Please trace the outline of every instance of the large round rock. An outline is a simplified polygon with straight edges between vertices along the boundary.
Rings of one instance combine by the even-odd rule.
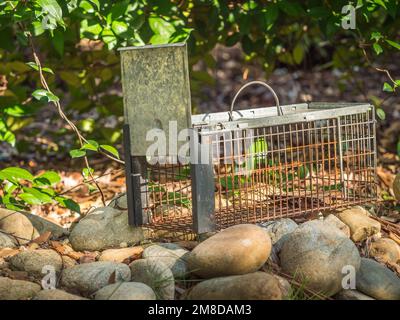
[[[163,300],[173,300],[175,295],[175,280],[172,272],[164,262],[160,261],[155,260],[157,259],[150,259],[146,258],[133,261],[129,266],[131,271],[132,281],[137,282],[143,283],[147,285],[152,288],[157,298]]]
[[[209,278],[232,275],[237,275],[249,273],[257,271],[267,260],[271,251],[271,240],[267,232],[259,226],[247,224],[233,226],[214,235],[198,245],[194,249],[187,257],[189,270],[202,278]]]
[[[282,290],[280,286],[279,281],[275,276],[264,272],[256,272],[249,274],[223,277],[205,280],[192,288],[187,296],[187,300],[282,300]]]
[[[128,222],[128,216],[127,211],[121,211],[108,207],[103,207],[95,210],[79,221],[72,230],[69,239],[74,249],[78,251],[91,251],[102,250],[115,247],[120,247],[122,243],[133,245],[144,239],[144,233],[146,232],[144,228],[130,226]]]
[[[4,277],[0,277],[0,300],[26,300],[30,299],[38,293],[41,289],[40,285],[28,281],[11,279]]]
[[[63,270],[62,274],[61,283],[62,286],[72,291],[88,295],[93,293],[113,282],[118,281],[130,281],[131,273],[129,267],[125,264],[106,261],[100,261],[98,262],[86,263]]]
[[[295,230],[295,231],[288,235],[288,238],[283,245],[280,255],[281,264],[283,271],[294,276],[306,286],[321,294],[328,296],[332,296],[342,289],[343,272],[348,269],[342,269],[346,266],[351,266],[357,271],[360,265],[360,256],[355,244],[336,228],[321,221],[315,220],[304,223]]]
[[[43,277],[45,274],[46,267],[51,267],[57,272],[61,271],[63,265],[63,261],[61,256],[54,250],[46,249],[40,249],[36,250],[28,251],[23,251],[11,257],[9,261],[13,270],[25,271],[37,277]]]
[[[95,296],[95,300],[156,300],[156,296],[154,292],[150,287],[143,283],[137,282],[118,282],[120,283],[111,284],[103,288],[96,292]]]
[[[356,276],[356,285],[357,289],[367,295],[379,300],[400,300],[400,278],[393,272],[387,268],[383,265],[371,259],[362,258],[361,262],[361,266]]]
[[[40,235],[39,233],[33,226],[29,219],[19,212],[6,209],[0,208],[0,229],[5,232],[9,234],[13,235],[14,240],[18,242],[19,244],[23,245],[27,243],[31,240],[34,239]]]
[[[156,245],[152,245],[143,250],[143,258],[153,259],[161,261],[167,265],[171,270],[175,278],[180,279],[187,277],[187,266],[184,258],[188,255],[189,251],[180,247],[180,246],[173,243],[161,243]]]

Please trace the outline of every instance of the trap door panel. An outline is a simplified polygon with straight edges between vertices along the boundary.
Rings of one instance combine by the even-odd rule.
[[[147,131],[154,129],[159,129],[165,131],[167,143],[170,132],[170,121],[176,121],[176,126],[173,130],[178,133],[183,129],[189,128],[191,124],[191,111],[190,90],[186,44],[180,43],[158,46],[149,46],[125,48],[121,49],[122,83],[123,87],[125,123],[129,125],[130,135],[130,147],[132,156],[145,156],[147,148],[155,141],[146,141]]]

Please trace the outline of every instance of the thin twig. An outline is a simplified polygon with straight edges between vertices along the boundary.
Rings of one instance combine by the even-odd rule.
[[[59,194],[59,195],[63,195],[70,192],[79,187],[87,183],[90,183],[103,177],[109,175],[113,174],[113,172],[108,172],[92,179],[82,182],[60,193]],[[115,177],[116,177],[125,170],[121,169],[120,170],[119,169],[115,175]]]
[[[51,101],[56,107],[62,119],[64,119],[71,128],[77,135],[80,146],[82,147],[87,141],[81,134],[79,130],[75,125],[65,114],[62,109],[61,105],[59,101]],[[48,92],[52,93],[49,87],[43,74],[41,63],[34,46],[33,40],[30,34],[28,32],[28,37],[30,45],[35,62],[38,67],[40,81],[42,85]],[[105,197],[103,192],[97,181],[94,178],[93,174],[91,170],[87,156],[85,154],[84,161],[86,166],[89,174],[100,193],[102,202],[105,207],[106,204]]]

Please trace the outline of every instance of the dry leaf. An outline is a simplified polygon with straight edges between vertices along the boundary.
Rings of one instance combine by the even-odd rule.
[[[396,243],[400,245],[400,237],[399,237],[392,232],[389,233],[389,238],[390,238],[396,242]]]
[[[10,279],[21,280],[30,280],[28,272],[24,271],[9,271],[8,273],[8,277],[12,278]]]
[[[52,234],[50,231],[47,231],[43,233],[43,234],[31,241],[32,243],[41,244],[47,242],[50,238]]]
[[[110,275],[108,282],[109,284],[113,284],[116,283],[116,271],[112,271],[114,272]]]
[[[0,249],[0,258],[8,258],[13,256],[19,253],[21,251],[17,249],[7,248],[2,248],[4,249]]]

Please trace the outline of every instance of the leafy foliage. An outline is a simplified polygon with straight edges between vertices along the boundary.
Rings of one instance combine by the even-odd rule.
[[[47,171],[37,176],[33,176],[30,172],[24,169],[16,167],[8,167],[0,171],[0,186],[3,191],[3,196],[0,196],[0,203],[8,209],[17,210],[25,209],[28,205],[34,205],[56,203],[73,211],[80,212],[79,205],[72,200],[56,193],[54,186],[61,181],[61,177],[54,171]]]
[[[233,2],[229,1],[196,0],[184,1],[160,0],[113,1],[97,0],[37,0],[33,1],[5,1],[0,4],[0,72],[7,81],[7,87],[0,94],[0,139],[15,145],[15,131],[9,123],[15,121],[22,123],[20,127],[44,104],[68,96],[66,110],[82,112],[94,109],[104,118],[114,115],[122,117],[122,100],[115,90],[119,85],[120,67],[116,47],[188,41],[192,65],[201,60],[211,69],[216,64],[209,52],[218,44],[230,46],[240,43],[248,61],[256,60],[269,72],[278,64],[301,65],[311,53],[316,61],[331,61],[331,65],[337,68],[345,68],[344,61],[350,66],[365,65],[360,44],[364,46],[370,55],[379,56],[400,48],[398,41],[399,0],[359,0],[353,3],[356,7],[356,30],[344,30],[340,24],[347,16],[340,11],[347,1],[329,0],[323,6],[320,1],[309,0],[300,2],[291,0]],[[38,67],[32,60],[24,49],[29,46],[28,33],[32,34],[37,48],[46,59],[46,67],[42,68],[50,84],[59,89],[57,95],[39,88],[39,79],[35,71]],[[98,127],[88,119],[78,125],[94,135],[97,139],[108,144],[114,144],[120,137],[120,130],[116,128]],[[195,95],[201,84],[210,83],[209,78],[200,71],[192,72],[192,82]],[[388,92],[396,91],[397,84],[388,82],[383,89]],[[19,114],[10,114],[10,108],[19,108]],[[31,94],[38,101],[30,101]]]
[[[349,1],[337,0],[319,1],[313,0],[297,1],[293,0],[255,1],[190,0],[186,1],[164,0],[120,0],[116,1],[96,0],[35,0],[31,1],[2,1],[0,7],[0,140],[18,148],[16,132],[33,121],[35,116],[45,104],[62,102],[66,114],[95,111],[97,118],[86,118],[76,125],[79,129],[92,137],[78,149],[69,150],[72,158],[84,157],[94,152],[101,152],[118,158],[118,152],[112,145],[121,138],[122,99],[119,93],[120,81],[120,67],[117,47],[170,43],[188,41],[191,67],[200,61],[209,69],[215,68],[216,62],[209,52],[218,44],[229,46],[240,45],[245,53],[245,60],[257,62],[269,73],[278,65],[298,67],[309,62],[344,70],[356,66],[367,67],[374,61],[399,50],[399,0],[362,0],[352,1],[356,9],[356,29],[343,29],[342,22],[349,18],[341,10]],[[58,202],[62,205],[77,209],[76,205],[58,195],[51,189],[53,182],[45,184],[46,178],[30,177],[27,172],[7,168],[2,171],[1,181],[4,188],[3,205],[11,207],[22,207],[28,204]],[[197,95],[202,86],[213,84],[212,78],[205,71],[193,71],[191,75],[193,96]],[[263,165],[262,154],[267,151],[267,145],[260,142],[254,145],[253,153],[260,153],[262,157],[252,159],[252,167]],[[382,86],[384,93],[394,94],[400,85],[400,80],[389,78]],[[377,108],[378,118],[385,119],[385,113],[376,97],[371,97]],[[32,45],[38,50],[43,66],[37,65],[31,51]],[[112,117],[117,119],[116,124],[109,126],[95,119],[107,119]],[[246,176],[243,181],[221,181],[228,189],[239,183],[245,183]],[[89,180],[93,170],[89,167],[82,171],[85,180]],[[52,91],[42,83],[39,72],[43,73]]]

